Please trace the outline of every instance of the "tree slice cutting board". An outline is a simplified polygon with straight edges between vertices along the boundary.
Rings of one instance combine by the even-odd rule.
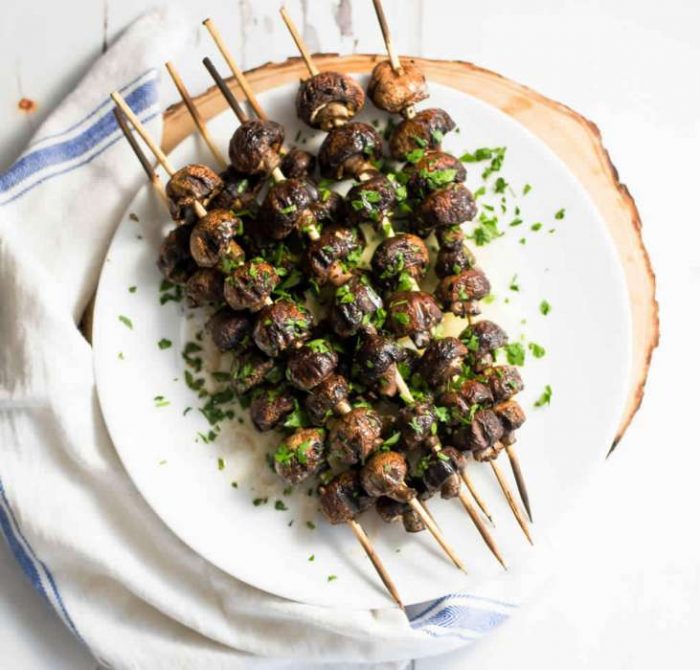
[[[588,192],[606,222],[617,249],[626,278],[632,316],[633,336],[632,368],[628,398],[611,450],[616,446],[641,403],[653,351],[658,343],[659,332],[658,307],[655,296],[655,275],[642,239],[640,218],[634,201],[626,187],[621,183],[596,125],[571,109],[507,78],[469,63],[415,58],[414,62],[423,70],[429,82],[435,81],[462,91],[499,109],[526,127],[550,147],[569,168]],[[269,63],[246,73],[253,90],[260,92],[306,77],[308,72],[300,58],[292,58],[280,64]],[[183,103],[165,111],[162,146],[167,153],[196,129]],[[359,55],[345,56],[317,54],[313,56],[320,69],[352,73],[368,73],[377,61],[386,56]],[[209,119],[228,107],[217,89],[213,87],[194,100],[203,118]],[[240,100],[242,93],[232,78],[228,83]]]

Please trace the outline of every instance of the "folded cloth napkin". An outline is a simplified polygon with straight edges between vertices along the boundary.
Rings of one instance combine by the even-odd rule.
[[[479,638],[507,618],[513,606],[460,594],[415,608],[408,620],[397,608],[374,611],[332,611],[283,599],[253,588],[218,570],[177,539],[138,494],[118,458],[101,417],[94,381],[91,347],[76,326],[95,289],[100,266],[116,224],[144,176],[116,126],[108,93],[117,87],[156,138],[161,134],[158,82],[162,63],[182,47],[193,25],[167,9],[143,15],[93,67],[84,80],[43,125],[19,160],[0,178],[0,462],[0,528],[29,579],[74,634],[87,645],[98,661],[113,668],[259,668],[260,659],[294,659],[295,667],[348,663],[400,669],[408,659],[444,652]]]

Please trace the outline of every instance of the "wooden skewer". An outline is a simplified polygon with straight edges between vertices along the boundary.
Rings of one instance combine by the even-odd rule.
[[[379,22],[383,37],[392,67],[398,74],[402,69],[399,57],[394,48],[393,43],[386,18],[382,6],[381,0],[373,0],[374,8]]]
[[[405,609],[395,585],[370,541],[361,525],[353,519],[347,522],[368,556],[382,581],[394,600],[401,609]]]
[[[287,11],[283,5],[280,9],[280,13],[302,57],[311,76],[317,76],[320,72],[314,63],[304,41]]]
[[[513,445],[508,445],[506,450],[511,466],[521,500],[524,506],[530,522],[532,524],[532,516],[528,492],[527,490],[518,455]]]
[[[503,473],[494,459],[489,462],[501,488],[514,515],[530,544],[534,544],[530,534],[527,522],[511,491]]]
[[[464,489],[460,489],[459,495],[459,499],[465,509],[485,542],[502,567],[507,570],[507,566],[495,542],[478,513],[476,509],[472,504]]]
[[[462,471],[460,474],[462,480],[468,489],[472,497],[485,516],[488,518],[492,526],[495,526],[490,512],[485,502],[478,492],[470,476],[466,471]]]
[[[143,168],[150,182],[151,182],[160,198],[167,204],[168,199],[165,190],[164,184],[144,153],[137,141],[128,125],[127,118],[121,109],[115,107],[114,114],[117,122],[125,137]]]
[[[220,52],[240,86],[243,92],[257,116],[262,120],[268,119],[264,110],[258,101],[251,87],[233,57],[226,45],[218,29],[212,19],[208,18],[202,22],[209,32]]]
[[[419,516],[424,524],[445,552],[460,570],[467,572],[463,563],[452,547],[450,545],[417,499],[415,497],[408,500],[408,503],[411,507]]]
[[[202,138],[205,142],[215,159],[223,169],[228,163],[214,141],[205,122],[194,103],[183,81],[172,62],[168,61],[165,65],[178,91]]]

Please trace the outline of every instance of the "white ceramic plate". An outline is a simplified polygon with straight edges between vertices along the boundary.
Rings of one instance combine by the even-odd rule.
[[[521,208],[522,225],[509,226],[513,213],[501,216],[504,236],[486,246],[473,248],[491,280],[496,300],[484,308],[484,314],[505,326],[513,339],[539,343],[548,352],[540,360],[529,354],[523,374],[527,386],[520,399],[530,418],[519,434],[518,448],[532,497],[536,550],[528,547],[487,466],[472,463],[473,476],[496,517],[495,536],[511,568],[506,574],[493,559],[456,501],[433,501],[430,509],[467,564],[471,575],[464,575],[445,561],[428,534],[408,535],[397,525],[386,526],[371,512],[360,518],[392,574],[406,603],[417,603],[460,590],[517,601],[527,587],[551,529],[567,506],[567,501],[602,462],[611,442],[628,383],[630,328],[624,279],[603,222],[583,189],[544,144],[501,112],[448,87],[432,85],[430,104],[448,109],[461,129],[446,138],[445,149],[457,154],[480,147],[507,146],[507,157],[501,174],[519,197],[508,197]],[[95,311],[94,348],[99,397],[108,428],[124,464],[142,494],[169,527],[192,548],[226,572],[263,590],[302,602],[356,608],[376,608],[390,604],[370,564],[348,528],[326,525],[305,488],[288,496],[265,463],[265,453],[277,444],[279,436],[256,433],[240,408],[236,414],[246,419],[229,421],[214,442],[205,443],[196,435],[210,431],[205,419],[196,409],[183,415],[185,408],[198,406],[197,395],[184,384],[182,350],[204,321],[176,303],[158,304],[160,277],[155,265],[158,244],[170,225],[167,214],[147,186],[133,200],[112,242],[101,276]],[[296,85],[287,85],[260,95],[270,117],[286,124],[288,142],[300,131],[314,150],[323,138],[299,124],[292,109]],[[172,163],[211,162],[199,139],[190,136],[171,154]],[[210,123],[213,134],[225,148],[235,123],[229,111]],[[467,164],[469,187],[478,188],[485,163]],[[532,405],[547,384],[553,388],[551,407],[536,408]],[[209,369],[225,369],[214,354],[206,360]],[[362,120],[385,119],[372,108],[362,115]],[[543,317],[539,308],[542,299],[550,302],[551,312]],[[164,337],[174,345],[161,351],[157,344]],[[252,499],[268,497],[268,503],[255,506]],[[525,183],[533,186],[527,196],[521,196]],[[563,220],[554,218],[559,209],[566,208]],[[539,231],[530,230],[534,222],[543,223]],[[278,499],[287,510],[274,509]],[[498,206],[498,195],[487,198]],[[118,317],[127,316],[131,329]]]

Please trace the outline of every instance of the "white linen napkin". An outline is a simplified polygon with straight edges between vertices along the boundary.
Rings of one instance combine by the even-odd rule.
[[[109,92],[118,87],[155,137],[161,136],[158,84],[162,63],[183,46],[189,25],[170,10],[156,10],[140,18],[94,66],[83,81],[43,125],[24,153],[0,180],[0,528],[29,579],[75,635],[83,641],[102,664],[116,668],[258,668],[262,658],[293,659],[283,667],[319,667],[316,663],[376,664],[376,668],[403,668],[407,659],[441,653],[479,638],[507,618],[514,606],[467,595],[450,596],[414,609],[411,622],[396,609],[369,611],[335,611],[285,600],[253,588],[218,570],[177,539],[138,494],[118,458],[102,421],[94,381],[91,349],[76,325],[95,289],[100,266],[116,224],[144,176],[114,121]]]

